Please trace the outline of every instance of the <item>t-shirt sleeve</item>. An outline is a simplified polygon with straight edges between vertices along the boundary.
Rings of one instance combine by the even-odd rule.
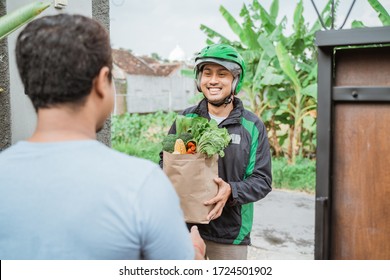
[[[141,238],[142,254],[142,259],[159,260],[169,259],[172,260],[194,260],[194,250],[188,229],[187,229],[182,211],[180,207],[179,199],[172,185],[167,177],[157,165],[146,179],[139,193],[137,201],[137,227]]]

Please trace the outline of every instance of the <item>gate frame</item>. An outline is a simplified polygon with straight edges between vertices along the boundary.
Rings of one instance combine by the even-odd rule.
[[[351,46],[359,46],[385,44],[390,44],[390,26],[384,27],[376,27],[336,30],[318,31],[316,34],[316,44],[318,52],[318,79],[317,122],[316,177],[315,222],[315,260],[330,259],[331,242],[330,237],[331,217],[332,171],[332,113],[335,101],[361,102],[374,101],[390,102],[390,87],[364,87],[356,86],[352,87],[338,86],[334,86],[334,79],[332,78],[334,73],[334,52],[336,47]]]

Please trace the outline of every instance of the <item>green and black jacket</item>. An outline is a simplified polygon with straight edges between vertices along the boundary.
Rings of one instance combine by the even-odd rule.
[[[219,176],[231,186],[232,190],[232,194],[224,208],[222,216],[206,225],[201,224],[197,225],[201,235],[204,239],[220,243],[231,244],[250,244],[250,233],[252,228],[254,207],[253,203],[265,197],[272,189],[271,185],[272,181],[270,149],[265,126],[257,116],[244,108],[241,100],[235,97],[234,102],[234,108],[227,118],[219,124],[219,127],[224,127],[228,130],[232,140],[228,147],[224,150],[225,154],[224,158],[219,158],[218,165]],[[207,107],[207,101],[204,99],[197,105],[183,111],[183,115],[196,117],[200,116],[210,119]],[[168,133],[172,134],[176,133],[176,127],[174,123]]]

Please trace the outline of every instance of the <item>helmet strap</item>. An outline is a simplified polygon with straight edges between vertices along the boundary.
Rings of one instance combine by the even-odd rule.
[[[223,100],[219,102],[210,102],[206,97],[207,102],[216,107],[221,107],[219,106],[225,105],[225,107],[233,101],[232,95],[231,95],[227,97]]]
[[[232,87],[231,91],[232,95],[234,95],[238,92],[236,92],[237,86],[238,85],[240,76],[236,76],[236,78],[235,76],[232,83]]]
[[[201,92],[202,92],[200,85],[201,75],[202,74],[198,72],[196,73],[195,82],[196,86],[198,91]]]

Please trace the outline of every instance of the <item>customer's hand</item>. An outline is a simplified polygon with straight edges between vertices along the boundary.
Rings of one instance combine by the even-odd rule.
[[[231,187],[227,182],[226,182],[219,177],[214,179],[218,186],[218,191],[216,196],[210,200],[205,202],[204,204],[207,205],[211,205],[215,204],[214,208],[210,211],[207,217],[208,220],[213,220],[219,218],[221,215],[224,207],[226,203],[232,192]]]
[[[197,226],[192,226],[191,229],[190,235],[192,240],[195,252],[195,259],[198,260],[203,260],[205,259],[206,247],[205,243],[201,237],[198,230]]]

